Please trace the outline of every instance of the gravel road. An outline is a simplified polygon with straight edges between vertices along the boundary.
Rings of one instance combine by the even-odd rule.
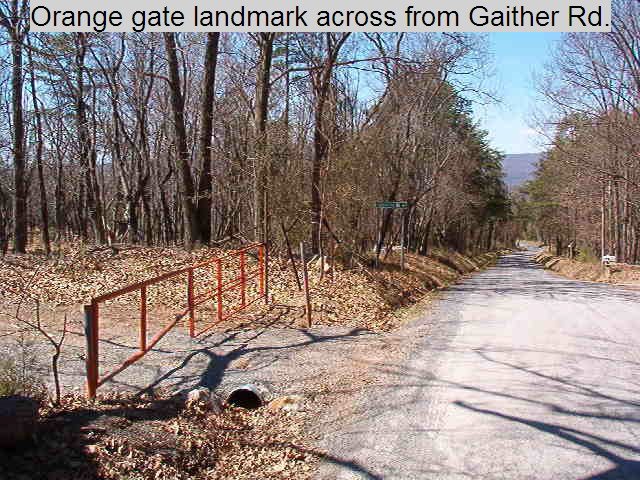
[[[505,255],[496,266],[474,276],[446,291],[427,315],[396,333],[409,346],[404,356],[388,361],[371,357],[370,373],[376,380],[361,390],[350,417],[336,420],[323,442],[334,459],[323,464],[318,479],[546,479],[551,480],[640,479],[640,292],[607,285],[566,280],[544,270],[532,261],[533,251]]]

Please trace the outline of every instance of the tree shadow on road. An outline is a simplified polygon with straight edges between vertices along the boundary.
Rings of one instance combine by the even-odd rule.
[[[604,458],[615,464],[615,467],[604,472],[582,478],[582,480],[598,480],[631,479],[640,478],[640,461],[629,460],[598,444],[602,444],[627,451],[633,454],[640,454],[640,448],[620,442],[572,428],[556,424],[523,418],[498,412],[493,410],[477,407],[459,400],[454,402],[456,406],[478,413],[488,415],[528,426],[537,430],[560,438],[580,447],[587,449],[596,455]]]
[[[161,386],[170,379],[175,381],[172,385],[173,389],[201,386],[214,390],[220,386],[233,363],[244,357],[248,358],[256,354],[273,355],[267,360],[272,363],[279,360],[275,355],[279,352],[286,354],[308,346],[325,343],[346,342],[355,340],[371,333],[367,329],[355,328],[343,333],[331,335],[316,334],[310,330],[289,328],[280,330],[283,335],[288,331],[292,341],[280,340],[279,344],[272,344],[270,340],[261,342],[261,338],[270,332],[271,325],[277,324],[277,317],[272,323],[254,331],[234,331],[221,338],[216,339],[214,334],[199,341],[202,347],[189,352],[180,363],[164,373],[147,386],[140,390],[140,394],[148,393]],[[244,378],[249,379],[259,371],[270,366],[264,362],[258,366],[244,369],[240,375]],[[206,358],[206,367],[202,368],[195,367],[189,365],[196,359],[200,361]]]
[[[563,440],[566,448],[577,447],[589,454],[603,458],[603,472],[573,478],[577,480],[621,480],[640,479],[640,448],[634,441],[609,438],[608,432],[633,432],[640,423],[640,389],[636,387],[631,376],[624,388],[615,382],[610,385],[604,377],[601,383],[580,379],[569,365],[566,374],[558,374],[553,362],[545,364],[545,369],[551,368],[553,374],[510,358],[519,358],[520,348],[499,348],[495,351],[489,348],[466,350],[469,354],[468,367],[476,370],[502,368],[519,372],[512,384],[498,386],[457,382],[446,378],[447,371],[441,373],[430,365],[419,367],[397,362],[371,362],[370,367],[375,370],[384,381],[373,384],[364,393],[366,410],[362,411],[355,424],[351,418],[341,419],[358,427],[347,431],[350,436],[373,435],[379,430],[374,426],[394,418],[393,412],[404,411],[411,419],[398,425],[390,424],[382,430],[393,438],[406,438],[420,444],[415,438],[426,437],[427,444],[441,432],[438,428],[425,425],[419,412],[425,412],[419,405],[427,405],[439,389],[453,391],[452,405],[482,414],[521,424]],[[437,457],[426,459],[417,452],[406,452],[401,475],[409,472],[417,478],[427,474],[422,471],[423,465],[439,461]],[[606,365],[618,360],[587,353],[577,354],[585,362],[602,362]],[[560,362],[573,353],[549,349],[539,351]],[[492,405],[502,405],[506,402],[518,410],[506,412]],[[483,478],[479,472],[454,472],[463,476]],[[533,406],[528,417],[520,412],[523,405]],[[442,465],[443,471],[451,473],[452,465]],[[390,473],[394,466],[388,465],[381,470]],[[509,359],[499,358],[498,354],[509,354]],[[537,351],[526,349],[522,353],[530,354]],[[540,408],[546,413],[541,417],[537,415]],[[588,428],[581,427],[586,423],[580,419],[587,419]],[[635,368],[635,362],[630,362],[630,368]],[[540,392],[552,393],[541,397]],[[494,403],[491,399],[501,399]],[[615,466],[608,468],[609,462]]]
[[[180,378],[174,387],[189,387],[194,385],[207,387],[213,391],[220,388],[233,366],[243,358],[250,358],[259,353],[262,360],[259,365],[248,368],[237,374],[243,383],[258,380],[260,370],[268,368],[280,360],[279,354],[287,355],[306,347],[328,343],[348,342],[371,333],[366,330],[357,328],[344,333],[329,335],[318,334],[308,330],[296,330],[296,341],[272,345],[267,342],[258,343],[268,330],[264,328],[247,335],[242,332],[233,332],[218,340],[188,354],[179,365],[168,371],[149,386],[145,391],[150,391],[171,378]],[[322,462],[337,465],[355,474],[360,478],[370,480],[379,480],[383,478],[358,462],[319,450],[308,450],[298,445],[291,444],[283,445],[267,442],[253,447],[271,449],[285,448],[293,449],[303,454],[311,453],[320,458]],[[205,369],[195,369],[195,373],[181,375],[181,370],[189,369],[189,365],[196,357],[205,358],[207,362]],[[295,385],[298,379],[294,378],[283,378],[279,381]]]

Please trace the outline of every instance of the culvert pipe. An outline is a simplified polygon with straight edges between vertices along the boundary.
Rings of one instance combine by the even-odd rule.
[[[244,384],[231,390],[226,397],[226,404],[237,407],[251,410],[259,408],[268,403],[269,391],[263,385],[257,384]]]

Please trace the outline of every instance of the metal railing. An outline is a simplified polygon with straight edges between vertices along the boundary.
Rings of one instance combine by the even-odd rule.
[[[266,268],[267,252],[264,244],[257,243],[182,269],[166,273],[158,276],[94,298],[89,305],[84,307],[87,348],[86,362],[87,394],[88,398],[95,398],[97,388],[140,359],[148,352],[187,315],[189,334],[193,338],[202,334],[261,299],[267,300],[268,293]],[[100,317],[101,304],[135,292],[139,292],[139,313],[138,350],[112,371],[101,376],[99,371]],[[176,313],[172,321],[148,339],[148,302],[147,295],[149,287],[171,280],[177,279],[181,276],[186,277],[185,308]],[[196,307],[214,299],[215,320],[200,331],[196,331]],[[194,273],[207,268],[212,268],[213,285],[202,293],[196,294]],[[225,310],[225,294],[234,290],[239,290],[240,296],[239,305]],[[225,273],[234,273],[235,269],[224,269],[224,262],[235,258],[239,260],[237,276],[227,279]],[[248,301],[247,294],[248,282],[257,279],[258,295]],[[257,255],[257,268],[248,271],[247,255]]]

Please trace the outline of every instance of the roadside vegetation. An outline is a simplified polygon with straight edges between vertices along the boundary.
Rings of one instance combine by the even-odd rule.
[[[45,34],[29,32],[18,3],[3,4],[0,14],[11,50],[2,59],[7,68],[20,59],[15,69],[5,68],[1,94],[12,107],[0,131],[0,248],[24,254],[37,234],[42,253],[64,255],[64,243],[80,241],[88,245],[204,246],[229,248],[249,241],[264,240],[283,249],[287,239],[294,249],[304,240],[311,254],[327,253],[331,241],[339,242],[350,258],[399,243],[402,222],[405,226],[405,245],[424,256],[435,246],[459,250],[489,250],[505,239],[501,227],[509,215],[509,200],[502,181],[501,154],[489,146],[486,133],[471,118],[472,100],[491,98],[482,86],[489,58],[483,36],[468,34],[323,33],[319,34]],[[400,211],[375,209],[380,201],[405,201],[408,207]]]
[[[587,261],[599,261],[602,255],[615,256],[618,262],[636,264],[640,262],[640,93],[640,58],[637,51],[640,38],[640,5],[635,0],[618,0],[613,2],[613,18],[612,33],[586,34],[575,33],[564,35],[546,72],[539,79],[540,96],[553,112],[553,117],[539,119],[541,128],[547,132],[549,147],[539,164],[535,179],[524,186],[514,199],[514,215],[528,238],[535,238],[551,246],[553,253]]]
[[[19,396],[38,402],[37,428],[0,451],[0,478],[310,478],[324,453],[315,450],[307,426],[317,404],[291,411],[267,406],[250,412],[227,405],[218,413],[160,390],[142,396],[111,391],[92,402],[83,399],[80,385],[60,384],[57,374],[71,355],[77,365],[85,360],[81,307],[96,296],[255,242],[269,245],[269,306],[258,305],[219,326],[237,333],[257,328],[306,329],[305,298],[297,276],[302,269],[300,250],[305,252],[310,278],[310,307],[312,327],[385,333],[406,323],[411,305],[426,305],[437,291],[494,262],[500,249],[512,246],[520,231],[512,216],[512,201],[503,182],[502,159],[472,115],[474,101],[493,101],[493,93],[484,87],[491,62],[485,37],[473,34],[333,33],[173,33],[157,34],[35,33],[28,29],[28,1],[0,1],[0,27],[6,47],[0,54],[0,97],[2,101],[0,131],[0,405],[15,406]],[[117,301],[101,318],[102,332],[135,336],[139,297]],[[184,286],[172,282],[149,292],[150,319],[184,308]],[[365,377],[355,370],[337,379],[349,385]],[[400,209],[377,208],[378,202],[402,202]],[[203,272],[193,280],[210,285],[212,272]],[[405,245],[405,269],[400,266],[399,246]]]
[[[569,278],[580,280],[609,283],[630,286],[640,286],[640,265],[623,264],[619,263],[604,265],[599,260],[595,261],[578,258],[574,260],[564,257],[558,257],[544,251],[535,256],[535,260],[546,268]]]
[[[47,398],[47,358],[34,358],[38,343],[48,346],[45,338],[6,315],[0,321],[0,351],[8,353],[0,366],[0,395],[21,395],[36,398],[40,405],[39,419],[33,442],[22,443],[18,450],[0,450],[0,477],[50,478],[50,472],[56,472],[54,478],[165,478],[312,478],[318,464],[327,454],[314,447],[315,415],[333,407],[331,397],[324,399],[323,388],[342,389],[355,373],[339,374],[330,388],[318,385],[302,406],[289,409],[277,401],[252,411],[225,404],[221,411],[213,410],[205,403],[185,401],[185,396],[160,389],[141,395],[109,389],[99,395],[97,403],[85,399],[83,392],[65,385],[59,403]],[[314,329],[339,326],[379,332],[391,331],[414,317],[411,306],[420,303],[420,314],[438,290],[496,261],[497,253],[486,253],[471,257],[443,249],[435,249],[430,256],[407,254],[405,272],[400,271],[399,252],[392,252],[380,259],[378,268],[358,264],[353,267],[338,266],[332,277],[327,273],[321,277],[320,261],[309,262]],[[64,314],[70,316],[69,332],[81,332],[82,325],[73,321],[75,310],[106,284],[116,288],[161,272],[198,261],[222,251],[202,248],[188,253],[179,248],[126,248],[115,254],[110,250],[74,251],[69,247],[68,255],[48,260],[41,255],[8,255],[0,262],[3,308],[6,312],[20,304],[25,312],[33,298],[43,299],[42,311],[55,307],[56,315],[43,315],[43,328],[56,335],[63,331]],[[298,290],[289,260],[273,257],[271,267],[274,301],[270,307],[259,307],[231,319],[219,327],[224,330],[305,328],[303,294]],[[135,332],[135,321],[129,314],[137,308],[137,298],[118,306],[125,315],[105,319],[103,332],[108,336],[123,329]],[[179,298],[177,285],[156,293],[163,298]],[[82,342],[83,338],[72,335],[67,342]]]
[[[58,378],[69,346],[81,361],[84,336],[80,307],[95,296],[215,256],[253,241],[269,246],[269,302],[235,316],[218,328],[238,332],[259,328],[307,329],[306,304],[313,328],[342,328],[379,333],[392,332],[411,318],[411,305],[425,306],[439,290],[494,262],[500,250],[514,246],[516,238],[537,238],[571,259],[539,258],[582,279],[603,268],[574,263],[598,261],[605,254],[616,255],[618,262],[637,263],[640,259],[640,59],[640,8],[634,0],[615,0],[612,33],[564,35],[553,64],[539,82],[542,95],[553,108],[554,118],[544,120],[550,143],[533,181],[511,195],[503,183],[502,157],[472,116],[474,101],[492,101],[493,93],[484,87],[490,61],[485,38],[475,34],[331,33],[43,34],[28,30],[28,1],[0,1],[0,26],[6,47],[0,54],[0,97],[3,101],[0,126],[0,347],[0,478],[311,478],[324,453],[315,448],[308,423],[330,405],[308,404],[288,410],[272,404],[250,411],[223,404],[219,410],[160,389],[143,395],[110,391],[92,402]],[[102,321],[103,332],[135,332],[138,297],[122,299]],[[171,282],[149,293],[149,303],[168,316],[184,306],[184,287]],[[304,251],[310,278],[310,300],[305,299],[299,276]],[[353,369],[333,380],[349,385],[367,381],[363,372]],[[608,281],[622,281],[635,274],[610,270]],[[380,208],[380,202],[401,202],[400,208]],[[193,280],[210,285],[210,271]],[[405,246],[405,268],[400,265],[399,246]],[[9,436],[20,421],[21,438]]]

